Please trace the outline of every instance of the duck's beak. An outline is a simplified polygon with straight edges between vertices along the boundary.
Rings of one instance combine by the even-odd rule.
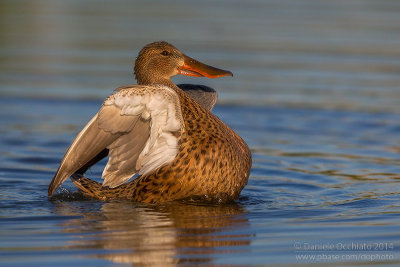
[[[184,63],[182,66],[178,67],[178,73],[183,75],[200,77],[215,78],[226,76],[233,76],[232,72],[225,70],[219,69],[202,63],[185,55],[184,56]]]

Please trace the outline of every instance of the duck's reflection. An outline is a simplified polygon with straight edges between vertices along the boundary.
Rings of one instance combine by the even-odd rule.
[[[236,253],[248,249],[251,234],[247,231],[248,222],[246,210],[238,204],[222,205],[194,205],[178,203],[156,206],[146,206],[125,202],[100,203],[96,202],[58,202],[56,206],[56,212],[61,215],[78,215],[83,217],[76,219],[72,219],[62,225],[69,232],[78,233],[75,240],[71,241],[68,247],[84,249],[98,249],[96,256],[110,260],[117,263],[131,263],[158,266],[173,266],[178,263],[187,262],[212,262],[215,255],[222,253]]]

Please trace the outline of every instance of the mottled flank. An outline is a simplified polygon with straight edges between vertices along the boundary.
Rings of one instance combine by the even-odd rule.
[[[112,189],[84,177],[82,178],[75,177],[73,181],[75,185],[88,195],[103,200],[124,198],[140,202],[155,203],[191,198],[221,202],[228,202],[236,199],[247,182],[251,165],[251,154],[245,142],[231,129],[217,117],[198,104],[181,90],[177,89],[181,104],[183,117],[185,124],[184,132],[179,141],[179,152],[174,161],[150,174],[139,177],[128,183]]]

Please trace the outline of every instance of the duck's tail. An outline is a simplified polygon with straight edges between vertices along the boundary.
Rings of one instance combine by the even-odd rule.
[[[120,186],[115,188],[103,187],[102,184],[87,178],[78,174],[71,175],[71,179],[76,186],[83,192],[83,194],[97,199],[104,200],[120,199],[122,198],[129,199],[131,198],[128,193],[124,186]]]

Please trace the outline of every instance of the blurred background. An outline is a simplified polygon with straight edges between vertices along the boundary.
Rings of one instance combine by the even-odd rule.
[[[0,5],[0,235],[0,260],[11,266],[68,264],[102,266],[113,264],[174,266],[184,263],[261,265],[265,264],[349,266],[363,264],[393,266],[399,265],[400,173],[400,2],[395,0],[295,0],[205,1],[51,0],[1,0]],[[188,55],[207,64],[232,71],[235,76],[216,79],[197,78],[182,76],[172,78],[175,83],[196,83],[211,86],[219,92],[219,100],[214,112],[245,139],[253,152],[253,166],[249,182],[236,204],[224,206],[169,205],[147,206],[130,203],[105,203],[84,199],[67,181],[53,199],[47,200],[47,187],[71,141],[97,111],[105,97],[122,85],[134,84],[133,61],[144,44],[161,40],[168,41]],[[340,260],[320,260],[298,257],[305,252],[303,244],[338,244],[351,243],[386,244],[380,251],[341,251]],[[90,178],[100,178],[104,162],[87,173]],[[333,256],[335,251],[322,252]],[[322,251],[310,253],[317,257]]]
[[[194,81],[206,83],[220,88],[221,101],[250,105],[277,104],[303,105],[320,107],[383,110],[398,110],[400,71],[400,33],[399,3],[395,1],[342,0],[328,1],[303,0],[263,1],[214,1],[77,1],[19,1],[1,1],[1,95],[15,96],[95,98],[102,99],[118,86],[134,83],[132,74],[133,62],[139,50],[147,43],[160,40],[168,41],[190,55],[210,64],[229,69],[235,74],[233,79]],[[187,77],[177,77],[176,81],[189,82]]]

